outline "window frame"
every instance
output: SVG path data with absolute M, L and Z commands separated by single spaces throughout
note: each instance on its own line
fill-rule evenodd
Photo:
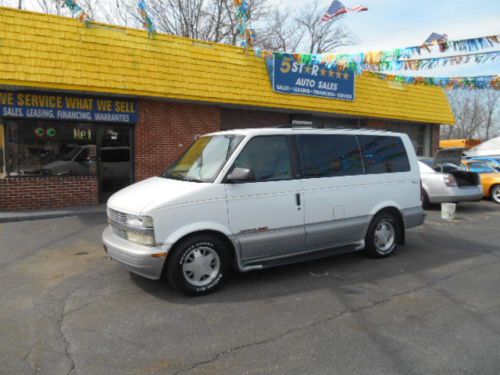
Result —
M 234 159 L 231 165 L 227 170 L 225 175 L 220 182 L 223 184 L 245 184 L 268 183 L 299 180 L 302 179 L 302 175 L 300 163 L 300 159 L 297 153 L 298 151 L 298 145 L 296 140 L 293 139 L 297 136 L 296 135 L 280 134 L 268 134 L 264 135 L 256 135 L 249 138 L 238 153 L 234 155 Z M 249 144 L 251 142 L 255 139 L 260 138 L 268 138 L 271 137 L 281 137 L 286 140 L 288 145 L 291 169 L 291 178 L 277 180 L 265 181 L 245 181 L 234 183 L 228 181 L 228 177 L 235 167 L 235 164 L 237 160 L 244 151 Z

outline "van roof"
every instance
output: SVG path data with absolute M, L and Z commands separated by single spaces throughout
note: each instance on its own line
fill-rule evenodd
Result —
M 247 136 L 284 134 L 288 135 L 293 134 L 341 134 L 364 135 L 383 135 L 400 136 L 405 133 L 392 132 L 390 131 L 359 128 L 361 129 L 343 128 L 325 128 L 303 127 L 293 127 L 288 127 L 255 128 L 239 129 L 234 129 L 210 133 L 209 135 L 221 135 L 226 134 Z

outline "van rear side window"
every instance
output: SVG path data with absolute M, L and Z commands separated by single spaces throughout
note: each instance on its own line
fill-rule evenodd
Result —
M 362 158 L 355 135 L 322 135 L 300 135 L 298 138 L 302 157 L 304 173 L 304 178 L 314 178 L 355 175 L 362 175 L 363 171 Z
M 377 136 L 359 135 L 357 136 L 361 149 L 362 149 L 365 174 L 373 174 L 386 173 L 405 172 L 410 171 L 410 166 L 407 153 L 403 143 L 400 137 L 388 136 Z

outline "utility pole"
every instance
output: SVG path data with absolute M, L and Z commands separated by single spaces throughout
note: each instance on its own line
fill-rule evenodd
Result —
M 18 0 L 18 9 L 22 9 L 22 0 Z

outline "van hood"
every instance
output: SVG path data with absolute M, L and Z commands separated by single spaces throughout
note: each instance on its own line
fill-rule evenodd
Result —
M 168 179 L 160 177 L 152 177 L 124 188 L 111 196 L 107 203 L 108 207 L 116 210 L 134 214 L 147 214 L 156 209 L 175 204 L 180 204 L 202 199 L 201 197 L 194 198 L 202 189 L 206 188 L 207 183 L 201 183 L 184 181 Z

